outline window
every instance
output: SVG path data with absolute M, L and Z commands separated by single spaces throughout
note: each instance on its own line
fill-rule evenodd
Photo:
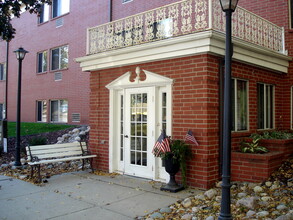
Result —
M 68 101 L 66 100 L 53 100 L 50 102 L 51 112 L 51 122 L 62 122 L 67 123 L 68 119 Z
M 134 0 L 122 0 L 122 3 L 127 3 L 132 1 Z
M 47 122 L 47 101 L 45 100 L 41 100 L 43 101 L 37 101 L 37 121 L 40 122 Z
M 168 93 L 164 92 L 162 94 L 162 130 L 163 128 L 166 132 L 167 126 L 167 94 Z
M 38 53 L 37 58 L 38 59 L 37 66 L 38 64 L 37 71 L 38 73 L 42 73 L 47 71 L 47 51 L 43 51 L 43 52 Z
M 45 22 L 49 20 L 49 5 L 47 4 L 43 4 L 41 7 L 41 9 L 38 21 L 39 23 L 40 24 Z
M 257 128 L 260 129 L 272 129 L 274 125 L 273 121 L 274 119 L 274 86 L 265 84 L 258 83 L 257 86 L 257 111 L 258 121 Z
M 52 17 L 54 18 L 60 16 L 69 12 L 70 2 L 70 0 L 53 0 L 52 11 Z
M 63 47 L 56 48 L 51 50 L 51 70 L 53 70 L 64 69 L 68 67 L 68 46 L 61 46 Z
M 4 116 L 3 118 L 4 114 L 4 104 L 0 103 L 0 120 L 3 120 Z
M 293 28 L 293 0 L 289 0 L 289 13 L 290 21 L 289 28 Z
M 6 65 L 4 64 L 0 64 L 0 80 L 5 80 L 6 78 Z
M 123 96 L 121 93 L 120 98 L 120 161 L 123 161 L 124 159 L 124 132 L 123 128 L 124 126 L 123 113 L 124 109 Z
M 293 85 L 291 88 L 291 129 L 293 129 Z
M 248 91 L 247 86 L 248 82 L 244 80 L 236 79 L 232 79 L 232 84 L 231 82 L 232 88 L 232 131 L 239 131 L 248 130 Z

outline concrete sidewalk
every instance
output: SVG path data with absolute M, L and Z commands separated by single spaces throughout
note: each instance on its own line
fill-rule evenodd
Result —
M 41 187 L 30 183 L 4 176 L 0 176 L 0 220 L 19 220 L 23 219 L 27 220 L 60 219 L 80 220 L 95 219 L 133 219 L 139 216 L 143 216 L 157 209 L 166 207 L 180 199 L 186 198 L 191 194 L 196 194 L 200 192 L 196 190 L 186 190 L 176 193 L 163 192 L 159 190 L 161 183 L 153 182 L 148 180 L 120 175 L 114 177 L 93 175 L 87 172 L 74 172 L 51 177 L 45 185 Z

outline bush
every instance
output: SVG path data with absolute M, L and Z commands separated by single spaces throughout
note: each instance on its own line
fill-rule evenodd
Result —
M 267 147 L 259 146 L 259 140 L 262 139 L 258 137 L 254 137 L 252 140 L 252 142 L 246 142 L 244 140 L 241 144 L 240 148 L 241 152 L 246 153 L 266 153 L 270 151 L 266 148 Z
M 269 131 L 271 132 L 266 131 L 264 132 L 262 133 L 264 134 L 261 134 L 255 133 L 250 136 L 250 137 L 254 139 L 254 138 L 265 139 L 293 139 L 293 133 L 286 131 Z
M 44 137 L 35 137 L 29 140 L 29 144 L 30 146 L 41 145 L 46 145 L 47 143 L 47 139 Z

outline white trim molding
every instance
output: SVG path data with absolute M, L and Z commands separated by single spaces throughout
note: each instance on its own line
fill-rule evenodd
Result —
M 119 49 L 81 57 L 76 59 L 83 71 L 94 71 L 142 63 L 162 60 L 197 55 L 195 54 L 210 53 L 222 56 L 225 56 L 225 34 L 212 30 L 206 31 L 163 40 Z M 244 41 L 237 38 L 233 38 L 233 48 L 234 46 L 233 59 L 235 60 L 275 71 L 282 73 L 288 73 L 289 60 L 291 62 L 291 57 Z

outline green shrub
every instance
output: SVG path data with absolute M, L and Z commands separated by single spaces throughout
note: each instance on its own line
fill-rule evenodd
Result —
M 252 133 L 250 137 L 254 139 L 256 138 L 263 139 L 293 139 L 293 133 L 286 131 L 266 131 L 261 134 L 255 133 L 253 135 Z
M 29 140 L 29 144 L 30 146 L 41 145 L 46 145 L 47 143 L 47 139 L 44 137 L 34 137 Z
M 258 137 L 254 137 L 252 140 L 252 142 L 248 142 L 244 141 L 242 142 L 240 148 L 241 152 L 246 153 L 266 153 L 270 151 L 265 147 L 261 146 L 259 146 L 259 140 L 262 139 Z

